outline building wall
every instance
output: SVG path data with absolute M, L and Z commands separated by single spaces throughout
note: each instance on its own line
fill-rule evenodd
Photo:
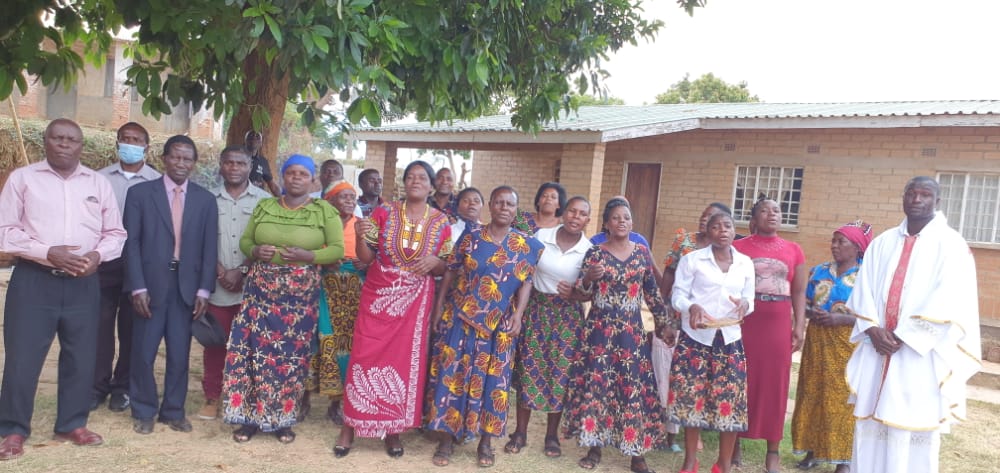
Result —
M 210 110 L 204 110 L 192 115 L 186 103 L 174 109 L 174 114 L 163 116 L 159 121 L 141 115 L 141 101 L 134 106 L 131 99 L 132 88 L 125 84 L 127 77 L 126 70 L 133 61 L 124 54 L 128 42 L 116 40 L 108 62 L 99 69 L 86 61 L 74 86 L 76 91 L 75 110 L 71 113 L 63 113 L 58 116 L 48 116 L 48 101 L 51 88 L 43 85 L 33 77 L 27 77 L 28 91 L 22 96 L 16 88 L 13 96 L 18 117 L 47 120 L 63 117 L 72 119 L 82 125 L 114 130 L 129 121 L 139 122 L 152 133 L 171 134 L 179 133 L 186 134 L 198 139 L 222 139 L 221 121 L 215 120 Z M 105 85 L 109 66 L 112 70 L 113 82 L 110 95 L 106 95 Z M 84 48 L 81 43 L 73 46 L 76 52 L 82 54 Z M 47 40 L 43 45 L 44 49 L 55 50 Z M 9 115 L 9 108 L 1 107 L 0 114 Z M 63 85 L 59 85 L 58 93 L 64 93 Z M 183 113 L 183 117 L 175 115 Z
M 627 162 L 661 162 L 663 166 L 654 235 L 645 235 L 651 242 L 655 259 L 661 263 L 679 227 L 695 229 L 701 212 L 713 200 L 732 206 L 737 165 L 803 167 L 799 224 L 782 230 L 781 235 L 802 245 L 809 268 L 829 259 L 831 233 L 841 225 L 860 218 L 872 224 L 877 235 L 899 224 L 903 218 L 901 204 L 903 187 L 911 177 L 952 171 L 996 173 L 1000 168 L 1000 127 L 926 127 L 883 129 L 697 130 L 595 145 L 510 145 L 487 143 L 489 150 L 475 150 L 471 184 L 486 194 L 494 187 L 506 183 L 519 191 L 521 209 L 533 209 L 534 192 L 543 181 L 560 180 L 571 194 L 591 195 L 593 215 L 588 234 L 597 230 L 604 201 L 623 192 L 623 174 Z M 1000 244 L 973 244 L 977 267 L 982 317 L 1000 322 Z M 383 142 L 369 141 L 366 166 L 393 168 L 386 156 L 396 156 Z M 488 220 L 488 209 L 483 209 L 484 220 Z M 603 173 L 590 173 L 597 166 Z M 738 231 L 748 233 L 744 225 Z
M 473 155 L 473 165 L 471 175 L 471 186 L 480 190 L 488 201 L 490 191 L 497 186 L 504 185 L 512 186 L 518 193 L 520 209 L 534 211 L 533 200 L 539 185 L 544 182 L 556 180 L 556 167 L 561 157 L 560 149 L 531 150 L 511 145 L 510 149 L 502 149 L 485 151 L 476 150 Z M 489 220 L 489 210 L 485 204 L 482 210 L 482 218 L 484 222 Z M 569 193 L 583 193 L 586 189 L 568 190 Z
M 678 227 L 694 228 L 704 207 L 715 200 L 732 206 L 736 165 L 762 165 L 800 167 L 804 168 L 799 226 L 781 231 L 782 236 L 801 243 L 810 267 L 830 258 L 829 242 L 833 231 L 840 225 L 859 218 L 873 224 L 877 234 L 897 225 L 902 221 L 901 198 L 904 185 L 911 177 L 949 171 L 996 172 L 1000 167 L 1000 129 L 981 127 L 942 127 L 938 128 L 719 131 L 699 130 L 647 138 L 608 143 L 605 161 L 602 201 L 621 192 L 621 176 L 625 161 L 660 160 L 663 164 L 656 231 L 651 239 L 656 260 L 662 261 Z M 973 249 L 978 269 L 981 313 L 984 318 L 1000 318 L 1000 245 L 979 245 Z M 936 150 L 933 157 L 921 156 L 927 147 Z

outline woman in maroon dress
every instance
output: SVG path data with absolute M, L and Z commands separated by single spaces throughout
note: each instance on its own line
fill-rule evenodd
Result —
M 751 221 L 755 228 L 754 235 L 733 242 L 733 247 L 753 260 L 756 274 L 755 308 L 753 314 L 747 318 L 742 328 L 748 375 L 748 430 L 740 434 L 740 438 L 763 439 L 767 442 L 765 465 L 766 472 L 777 472 L 780 464 L 779 443 L 782 438 L 790 378 L 791 354 L 801 348 L 804 338 L 805 323 L 804 312 L 807 274 L 803 252 L 798 244 L 781 238 L 777 235 L 782 219 L 780 207 L 774 200 L 765 199 L 756 203 L 751 212 Z M 738 465 L 741 460 L 740 448 L 736 448 L 732 462 Z

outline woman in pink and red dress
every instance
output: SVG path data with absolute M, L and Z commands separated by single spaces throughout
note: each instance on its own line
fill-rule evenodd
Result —
M 805 321 L 804 317 L 806 280 L 808 275 L 802 250 L 799 244 L 780 238 L 777 233 L 783 220 L 779 204 L 773 200 L 766 199 L 756 202 L 751 212 L 751 222 L 756 230 L 753 235 L 733 242 L 733 247 L 754 261 L 756 280 L 754 312 L 746 318 L 742 328 L 742 334 L 747 363 L 748 430 L 739 436 L 743 439 L 764 439 L 767 443 L 765 466 L 766 472 L 777 472 L 780 466 L 779 445 L 782 438 L 790 379 L 791 353 L 801 348 L 804 339 Z M 740 449 L 736 448 L 733 461 L 737 466 L 741 460 Z
M 445 272 L 445 259 L 451 252 L 449 220 L 445 214 L 430 207 L 426 200 L 434 188 L 435 171 L 426 163 L 416 160 L 404 170 L 405 199 L 375 209 L 369 218 L 357 222 L 357 256 L 363 262 L 370 265 L 362 289 L 360 303 L 354 329 L 353 344 L 346 375 L 344 403 L 344 424 L 334 450 L 337 458 L 349 454 L 355 436 L 384 439 L 387 454 L 392 457 L 403 456 L 403 447 L 398 434 L 420 425 L 427 370 L 427 344 L 435 292 L 434 276 Z

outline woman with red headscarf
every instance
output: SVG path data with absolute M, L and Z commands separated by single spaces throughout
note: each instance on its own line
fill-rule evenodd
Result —
M 806 289 L 808 330 L 802 353 L 798 382 L 797 397 L 792 423 L 793 450 L 797 453 L 806 453 L 805 457 L 798 465 L 800 469 L 810 469 L 823 462 L 837 465 L 835 473 L 847 473 L 851 460 L 855 420 L 852 406 L 847 403 L 849 391 L 844 374 L 848 360 L 855 346 L 849 341 L 855 321 L 846 309 L 845 304 L 851 294 L 863 255 L 872 239 L 872 227 L 861 220 L 841 227 L 834 232 L 831 242 L 832 261 L 822 263 L 811 270 Z

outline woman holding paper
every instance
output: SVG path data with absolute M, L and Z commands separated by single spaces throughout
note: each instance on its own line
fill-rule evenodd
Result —
M 755 283 L 754 263 L 731 246 L 735 234 L 732 217 L 721 212 L 711 216 L 706 225 L 710 245 L 684 256 L 678 266 L 672 291 L 672 305 L 681 315 L 679 334 L 670 375 L 669 420 L 685 427 L 685 457 L 681 473 L 697 472 L 697 445 L 701 429 L 720 431 L 718 462 L 712 468 L 713 473 L 730 471 L 732 454 L 738 433 L 747 429 L 746 365 L 740 324 L 745 316 L 753 310 Z

